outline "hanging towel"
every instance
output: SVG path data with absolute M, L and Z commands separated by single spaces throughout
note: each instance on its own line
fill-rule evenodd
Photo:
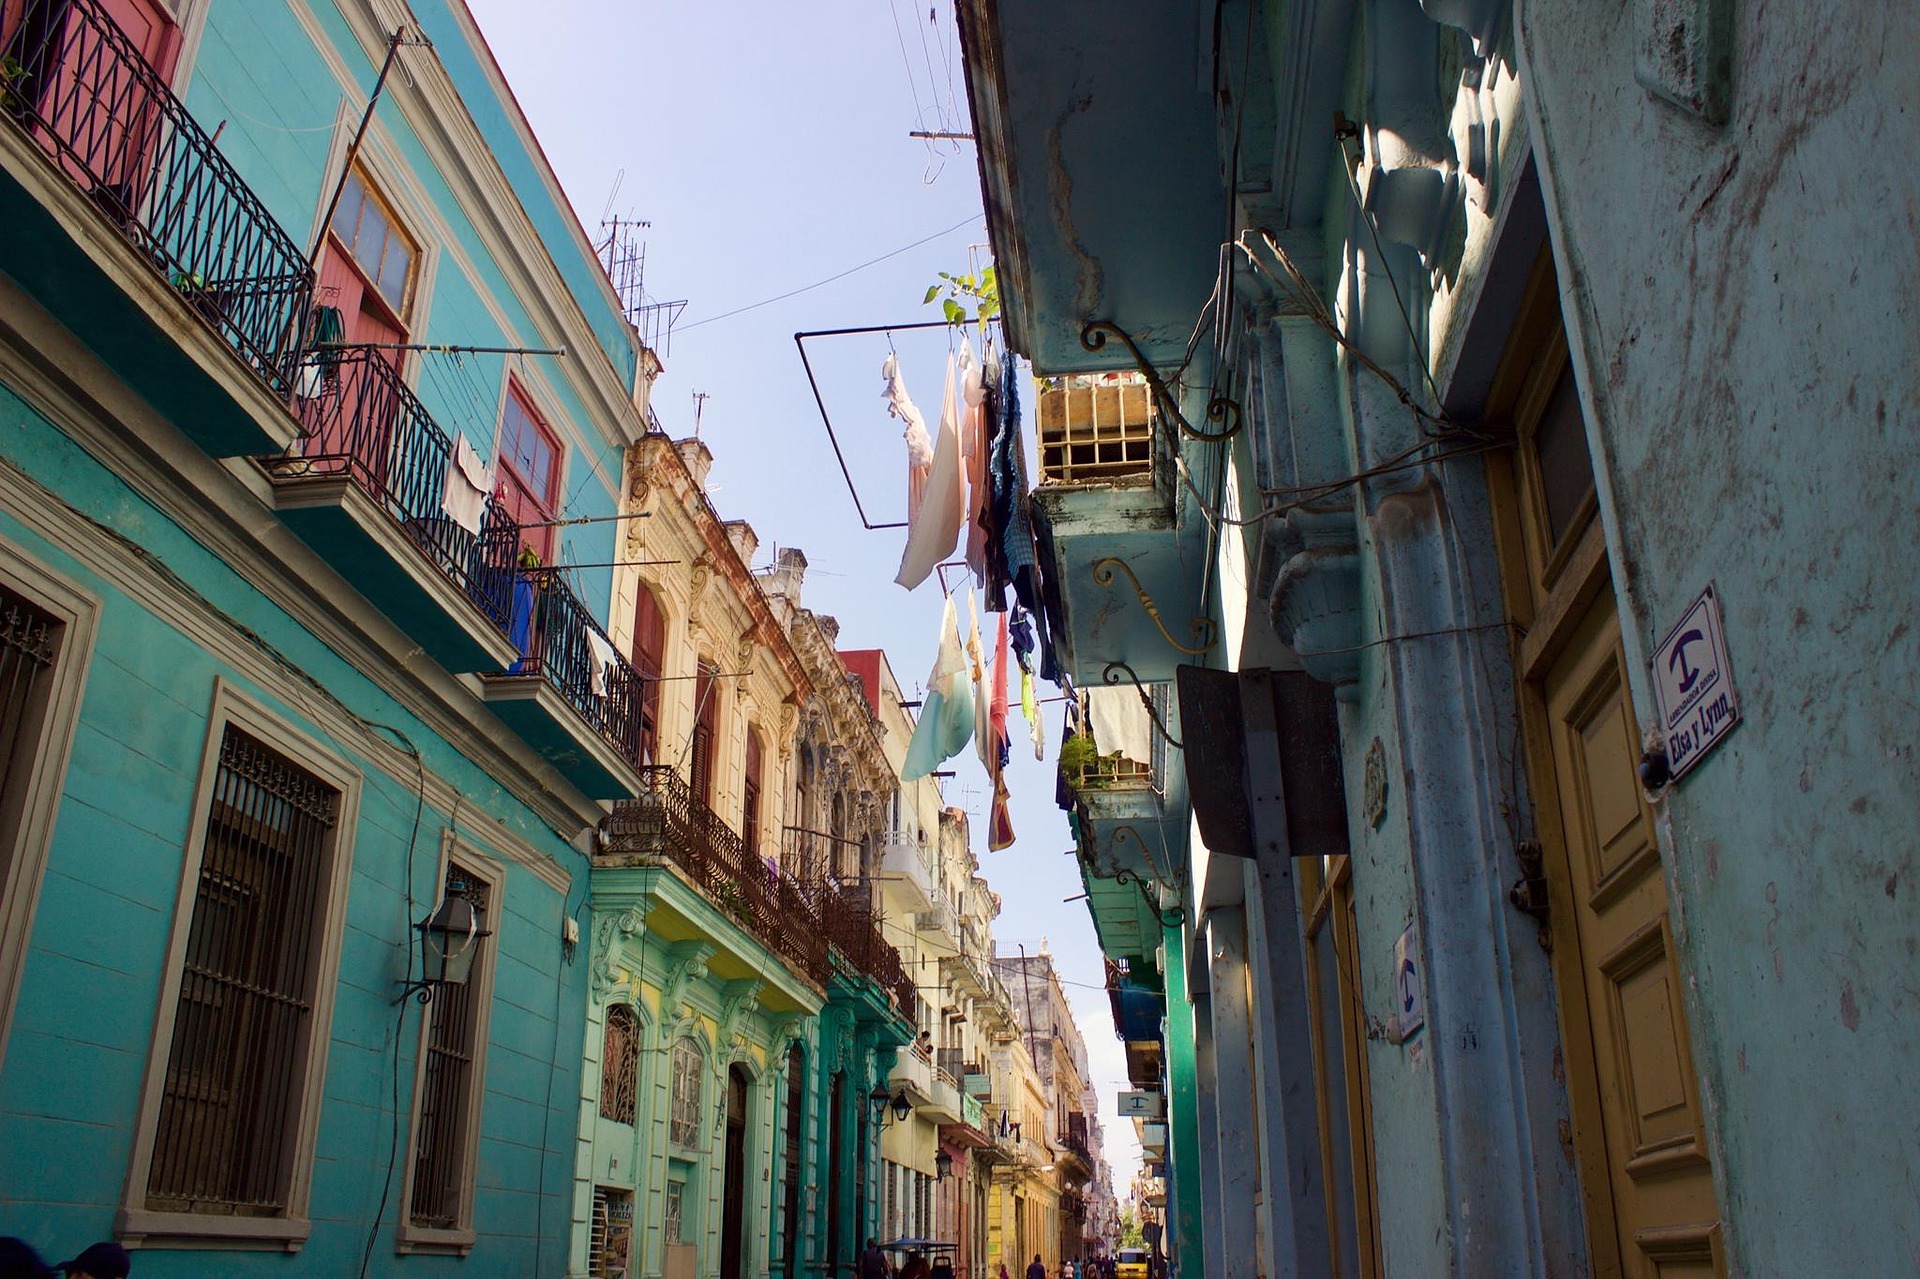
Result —
M 1131 687 L 1102 686 L 1085 689 L 1085 696 L 1089 722 L 1098 749 L 1103 755 L 1118 752 L 1125 758 L 1141 764 L 1151 763 L 1149 720 L 1138 693 Z
M 990 775 L 994 769 L 995 750 L 992 725 L 990 692 L 984 652 L 979 629 L 979 615 L 972 590 L 968 589 L 968 603 L 970 618 L 970 631 L 967 642 L 967 653 L 973 686 L 976 754 Z
M 902 782 L 911 782 L 927 775 L 965 748 L 974 728 L 974 710 L 968 688 L 968 666 L 961 644 L 954 602 L 950 595 L 944 603 L 939 644 L 935 664 L 928 678 L 925 698 L 900 772 Z
M 988 479 L 989 455 L 984 372 L 975 358 L 970 341 L 964 339 L 958 355 L 961 400 L 960 439 L 967 480 L 965 559 L 978 581 L 986 585 L 986 520 L 990 502 Z
M 495 474 L 481 459 L 463 434 L 456 434 L 449 456 L 441 510 L 458 526 L 477 538 L 481 531 L 488 497 L 495 487 Z
M 589 627 L 586 632 L 591 668 L 591 690 L 596 697 L 605 698 L 608 693 L 608 670 L 616 662 L 616 651 L 608 639 L 597 630 Z
M 1029 671 L 1022 669 L 1020 675 L 1020 694 L 1023 715 L 1029 726 L 1031 740 L 1036 761 L 1044 760 L 1044 735 L 1035 692 L 1033 677 Z
M 903 434 L 907 447 L 909 484 L 908 517 L 910 523 L 917 517 L 934 459 L 933 442 L 926 429 L 923 415 L 910 398 L 900 370 L 897 355 L 890 353 L 883 365 L 882 374 L 885 381 L 883 397 L 888 403 L 888 411 L 891 416 L 905 423 Z
M 911 591 L 953 552 L 966 518 L 965 476 L 960 450 L 960 425 L 955 383 L 956 363 L 950 357 L 938 433 L 933 446 L 933 460 L 918 515 L 913 517 L 896 583 Z
M 516 574 L 513 581 L 508 633 L 509 640 L 522 655 L 508 670 L 509 674 L 519 675 L 532 672 L 531 645 L 536 598 L 536 592 L 532 580 L 524 575 Z

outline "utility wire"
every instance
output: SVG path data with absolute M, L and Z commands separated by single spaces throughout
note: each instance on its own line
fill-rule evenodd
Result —
M 815 282 L 764 300 L 679 326 L 676 331 L 681 332 L 748 312 L 812 291 L 949 234 L 980 219 L 978 214 L 972 214 L 952 225 L 899 248 Z

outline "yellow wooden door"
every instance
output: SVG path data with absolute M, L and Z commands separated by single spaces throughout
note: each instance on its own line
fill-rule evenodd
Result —
M 1623 656 L 1611 592 L 1605 590 L 1587 612 L 1542 681 L 1561 822 L 1557 869 L 1564 875 L 1559 901 L 1571 906 L 1571 931 L 1556 910 L 1555 947 L 1575 1105 L 1584 1176 L 1589 1180 L 1590 1232 L 1596 1272 L 1636 1279 L 1703 1279 L 1724 1274 L 1717 1213 L 1658 847 L 1637 776 L 1640 736 L 1626 692 Z M 1580 1087 L 1583 1067 L 1591 1067 L 1590 1086 Z

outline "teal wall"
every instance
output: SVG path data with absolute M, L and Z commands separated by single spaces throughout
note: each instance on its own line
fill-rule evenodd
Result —
M 606 299 L 598 265 L 584 255 L 562 221 L 572 214 L 558 209 L 483 78 L 471 49 L 451 26 L 443 4 L 415 6 L 435 46 L 402 48 L 393 76 L 438 59 L 448 69 L 571 293 L 605 347 L 561 357 L 421 354 L 410 357 L 407 378 L 445 431 L 463 432 L 487 456 L 494 448 L 503 370 L 538 368 L 555 398 L 539 404 L 567 446 L 560 517 L 616 514 L 623 452 L 616 438 L 593 418 L 568 382 L 569 368 L 632 388 L 634 352 L 623 336 L 625 321 Z M 220 149 L 303 251 L 340 175 L 327 167 L 335 120 L 342 109 L 356 125 L 379 72 L 332 3 L 311 6 L 333 50 L 357 83 L 353 93 L 345 95 L 321 51 L 282 0 L 221 1 L 211 12 L 185 95 L 188 108 L 209 132 L 225 121 Z M 471 265 L 471 274 L 421 226 L 412 227 L 436 258 L 431 295 L 414 302 L 427 323 L 410 338 L 430 344 L 547 347 L 524 300 L 514 292 L 398 104 L 392 77 L 374 117 L 391 138 L 407 173 Z M 615 558 L 615 523 L 566 528 L 560 535 L 560 562 L 601 566 Z M 603 621 L 612 589 L 612 570 L 599 566 L 578 574 L 580 596 Z M 504 329 L 488 303 L 507 319 Z
M 225 678 L 268 703 L 305 735 L 357 768 L 364 777 L 312 1189 L 313 1235 L 299 1261 L 304 1273 L 353 1274 L 378 1204 L 395 1123 L 392 1093 L 397 1042 L 403 1160 L 421 1010 L 411 1002 L 396 1041 L 394 1000 L 413 923 L 436 898 L 440 835 L 450 816 L 428 809 L 414 832 L 415 779 L 382 774 L 352 741 L 322 733 L 300 708 L 326 701 L 409 738 L 427 769 L 461 790 L 468 813 L 486 813 L 579 879 L 584 860 L 468 760 L 14 396 L 0 387 L 0 455 L 50 489 L 48 508 L 125 540 L 119 555 L 174 577 L 224 615 L 237 643 L 244 630 L 286 665 L 286 678 L 257 686 L 184 633 L 10 518 L 0 518 L 0 532 L 103 602 L 99 627 L 0 1083 L 0 1217 L 8 1229 L 59 1250 L 109 1235 L 121 1194 L 182 868 L 215 678 Z M 563 1244 L 584 984 L 563 961 L 558 938 L 567 902 L 547 884 L 464 831 L 469 843 L 509 866 L 493 949 L 496 972 L 474 1215 L 483 1233 L 476 1252 L 502 1273 L 528 1273 Z M 204 1255 L 149 1250 L 138 1261 L 141 1275 L 205 1275 Z M 401 1165 L 374 1250 L 376 1272 L 391 1268 Z M 221 1274 L 258 1274 L 288 1263 L 272 1253 L 223 1254 Z M 433 1269 L 449 1263 L 420 1258 L 409 1269 Z
M 1167 1024 L 1164 1045 L 1164 1065 L 1169 1123 L 1167 1234 L 1170 1241 L 1162 1245 L 1175 1260 L 1180 1274 L 1191 1277 L 1207 1274 L 1200 1185 L 1200 1160 L 1214 1157 L 1213 1142 L 1201 1147 L 1194 1047 L 1193 1009 L 1186 979 L 1186 938 L 1184 925 L 1163 930 Z

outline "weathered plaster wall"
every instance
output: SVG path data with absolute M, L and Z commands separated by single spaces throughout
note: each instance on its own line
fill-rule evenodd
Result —
M 1920 423 L 1920 179 L 1912 162 L 1920 104 L 1920 13 L 1911 6 L 1837 0 L 1734 4 L 1731 119 L 1717 128 L 1650 96 L 1633 81 L 1633 6 L 1525 0 L 1517 14 L 1522 69 L 1543 164 L 1566 315 L 1590 412 L 1590 434 L 1610 533 L 1638 714 L 1654 722 L 1645 663 L 1653 647 L 1704 585 L 1718 584 L 1744 722 L 1666 798 L 1663 819 L 1675 922 L 1687 962 L 1695 1047 L 1736 1270 L 1754 1275 L 1907 1273 L 1920 1252 L 1920 1192 L 1912 1178 L 1920 1124 L 1909 1081 L 1920 1041 L 1914 836 L 1920 637 L 1915 634 L 1913 442 Z

